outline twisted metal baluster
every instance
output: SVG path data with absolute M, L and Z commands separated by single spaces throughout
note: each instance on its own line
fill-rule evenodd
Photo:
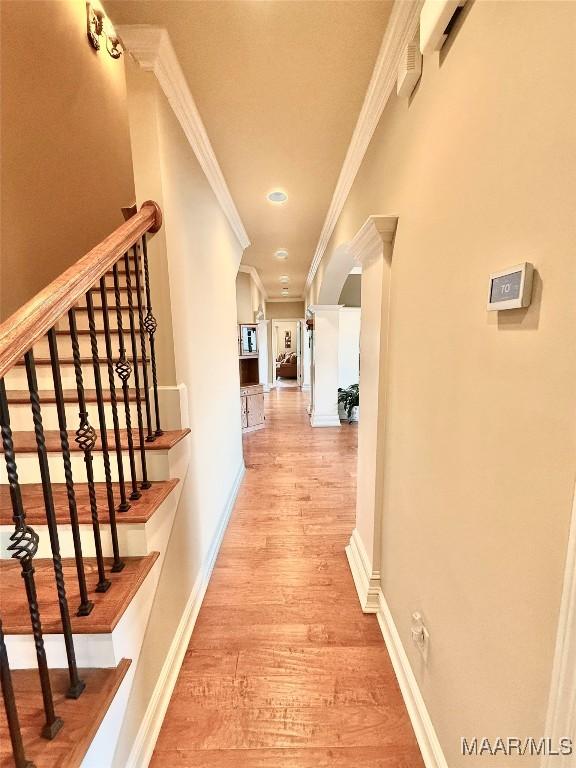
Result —
M 85 687 L 85 683 L 80 679 L 78 673 L 63 571 L 55 509 L 54 505 L 46 444 L 42 419 L 33 351 L 29 350 L 25 355 L 25 362 L 28 386 L 42 487 L 44 504 L 52 554 L 53 565 L 63 634 L 67 658 L 70 684 L 67 693 L 68 698 L 78 698 L 81 694 Z
M 155 351 L 155 335 L 157 328 L 157 322 L 152 312 L 149 270 L 146 235 L 144 234 L 142 238 L 143 258 L 144 264 L 146 295 L 146 302 L 147 312 L 144 321 L 144 327 L 149 336 L 154 398 L 156 427 L 155 436 L 161 436 L 163 432 L 160 426 L 160 416 L 156 360 Z
M 92 523 L 99 580 L 96 588 L 96 592 L 106 592 L 112 584 L 106 579 L 102 548 L 95 488 L 94 482 L 93 459 L 92 452 L 96 444 L 97 438 L 95 430 L 89 423 L 83 382 L 83 377 L 75 313 L 75 309 L 71 308 L 68 313 L 71 340 L 73 355 L 79 411 L 79 417 L 80 423 L 76 433 L 75 441 L 84 453 Z
M 138 355 L 134 316 L 134 312 L 131 277 L 130 271 L 131 267 L 129 255 L 127 252 L 124 258 L 125 262 L 126 276 L 126 283 L 128 302 L 129 322 L 132 354 L 134 369 L 134 386 L 139 436 L 141 465 L 142 469 L 142 476 L 141 489 L 147 489 L 152 486 L 147 477 L 146 454 L 140 390 L 140 381 L 138 359 Z M 144 359 L 143 364 L 147 364 Z
M 39 538 L 35 531 L 26 524 L 26 518 L 21 495 L 14 450 L 12 432 L 10 425 L 9 412 L 4 379 L 0 379 L 0 428 L 8 477 L 15 530 L 10 539 L 11 545 L 6 548 L 20 563 L 26 591 L 35 646 L 46 722 L 42 730 L 42 736 L 49 739 L 54 738 L 63 725 L 63 721 L 55 714 L 52 692 L 44 644 L 35 584 L 33 559 L 38 549 Z
M 129 499 L 135 500 L 140 498 L 141 494 L 137 484 L 131 418 L 129 387 L 129 379 L 132 372 L 132 367 L 126 356 L 126 352 L 124 339 L 120 289 L 118 271 L 118 264 L 116 263 L 113 268 L 114 286 L 119 348 L 119 358 L 115 367 L 116 372 L 122 383 L 122 387 L 127 433 L 127 441 L 131 476 L 132 492 Z
M 1 620 L 0 618 L 0 681 L 13 755 L 16 768 L 35 768 L 34 764 L 26 759 L 19 722 L 7 652 Z
M 120 572 L 124 567 L 124 562 L 120 560 L 115 505 L 113 491 L 107 432 L 100 368 L 93 301 L 91 292 L 86 292 L 86 300 L 93 366 L 99 420 L 101 444 L 104 468 L 110 528 L 113 552 L 113 559 L 112 572 Z
M 118 512 L 124 512 L 129 510 L 131 506 L 127 500 L 126 495 L 120 428 L 118 414 L 113 359 L 109 313 L 108 306 L 106 282 L 105 275 L 100 279 L 100 292 L 104 330 L 106 353 L 106 357 L 112 413 L 119 484 L 120 494 L 120 503 L 118 507 Z
M 147 433 L 146 442 L 153 442 L 155 439 L 152 429 L 152 422 L 149 385 L 148 376 L 148 369 L 146 349 L 146 338 L 144 322 L 140 264 L 139 257 L 139 246 L 135 244 L 134 248 L 135 274 L 135 280 L 137 300 L 139 328 L 139 332 L 141 347 L 141 354 L 146 413 Z
M 93 603 L 89 600 L 86 582 L 75 492 L 73 478 L 65 408 L 65 403 L 61 378 L 56 332 L 53 327 L 48 333 L 49 347 L 60 436 L 69 511 L 73 539 L 80 596 L 80 605 L 77 611 L 77 616 L 88 616 L 93 607 Z

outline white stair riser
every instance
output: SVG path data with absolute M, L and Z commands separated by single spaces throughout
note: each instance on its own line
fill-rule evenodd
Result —
M 26 371 L 24 366 L 15 366 L 6 376 L 6 385 L 8 390 L 28 390 Z M 53 381 L 51 367 L 47 365 L 36 365 L 36 371 L 39 390 L 48 390 L 53 391 Z M 60 371 L 63 389 L 76 389 L 76 384 L 74 366 L 70 364 L 60 364 Z M 92 363 L 82 363 L 83 384 L 86 389 L 95 389 Z M 108 370 L 106 362 L 101 362 L 100 369 L 102 388 L 108 389 Z M 116 374 L 115 379 L 116 390 L 120 389 L 121 382 Z M 129 380 L 131 392 L 133 392 L 134 378 L 133 373 Z M 150 365 L 148 365 L 149 384 L 152 380 Z M 140 365 L 140 384 L 142 388 L 142 369 Z
M 72 347 L 69 337 L 58 336 L 58 356 L 72 358 Z M 89 335 L 79 334 L 78 337 L 80 352 L 83 357 L 91 357 L 92 352 L 91 345 L 91 339 Z M 49 346 L 48 339 L 44 338 L 37 343 L 34 347 L 34 356 L 40 358 L 49 358 Z M 100 359 L 104 358 L 106 353 L 105 338 L 103 333 L 97 333 L 97 346 Z M 119 355 L 119 349 L 118 334 L 115 332 L 111 334 L 112 355 L 115 362 Z M 127 356 L 131 357 L 132 346 L 131 345 L 131 336 L 129 330 L 124 335 L 124 343 Z M 138 328 L 136 324 L 136 333 L 137 355 L 139 360 L 141 356 L 141 340 Z M 147 342 L 147 335 L 145 339 Z
M 25 431 L 33 429 L 32 415 L 30 405 L 16 404 L 10 404 L 10 415 L 11 427 L 13 431 Z M 42 405 L 41 411 L 44 429 L 49 430 L 59 429 L 57 409 L 53 402 Z M 78 405 L 70 403 L 65 405 L 67 426 L 69 431 L 74 431 L 78 426 L 79 422 L 78 411 Z M 99 432 L 99 424 L 98 407 L 96 403 L 87 403 L 90 424 Z M 117 391 L 117 407 L 118 417 L 121 429 L 125 427 L 125 410 L 121 391 Z M 113 430 L 112 406 L 110 402 L 104 403 L 107 429 Z M 136 406 L 132 401 L 130 409 L 133 428 L 136 428 L 138 423 Z M 141 408 L 144 427 L 146 435 L 146 412 L 145 403 L 142 396 Z M 151 400 L 152 425 L 154 429 L 154 417 L 153 400 Z
M 89 328 L 87 311 L 76 311 L 76 325 L 78 330 L 84 330 Z M 110 328 L 116 330 L 117 326 L 116 310 L 110 304 L 110 299 L 108 312 Z M 103 325 L 102 312 L 99 306 L 97 307 L 95 301 L 95 321 L 97 329 L 102 329 Z M 67 318 L 62 318 L 56 325 L 56 329 L 62 331 L 69 332 L 69 324 Z M 129 314 L 127 310 L 122 310 L 122 323 L 124 331 L 129 328 Z M 138 328 L 138 309 L 135 304 L 134 311 L 135 322 Z M 144 316 L 146 311 L 144 308 Z
M 183 440 L 170 450 L 150 450 L 146 452 L 146 461 L 149 480 L 164 480 L 176 477 L 182 478 L 182 474 L 178 474 L 181 463 L 180 458 L 183 451 L 187 451 L 187 441 Z M 18 476 L 20 484 L 39 483 L 38 459 L 36 453 L 21 453 L 16 456 Z M 64 484 L 65 480 L 62 455 L 50 452 L 48 456 L 51 482 Z M 75 482 L 87 482 L 83 452 L 74 450 L 71 454 L 72 471 Z M 105 482 L 104 466 L 102 454 L 96 450 L 93 455 L 94 482 Z M 117 482 L 118 476 L 115 452 L 110 451 L 110 461 L 112 480 Z M 128 484 L 130 476 L 128 452 L 123 450 L 123 463 L 125 479 Z M 8 484 L 5 461 L 0 460 L 0 484 Z M 139 449 L 136 453 L 136 461 L 137 477 L 141 479 L 140 458 Z
M 119 522 L 117 526 L 120 553 L 122 557 L 143 556 L 159 549 L 163 541 L 167 536 L 167 530 L 173 517 L 179 494 L 175 488 L 146 523 L 128 523 Z M 98 508 L 103 553 L 104 557 L 113 557 L 112 544 L 107 507 Z M 75 554 L 74 550 L 71 525 L 58 524 L 58 532 L 60 553 L 63 558 L 74 558 Z M 82 524 L 80 528 L 82 551 L 84 557 L 96 557 L 92 525 Z M 39 536 L 39 547 L 36 558 L 51 558 L 52 554 L 47 526 L 34 524 L 33 528 Z M 0 559 L 10 559 L 10 554 L 7 550 L 10 536 L 14 531 L 14 526 L 0 526 Z M 123 513 L 116 512 L 117 521 L 122 521 Z

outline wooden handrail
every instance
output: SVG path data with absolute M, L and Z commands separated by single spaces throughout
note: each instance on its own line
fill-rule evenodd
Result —
M 138 240 L 145 232 L 158 232 L 162 223 L 161 208 L 153 201 L 145 201 L 139 211 L 19 309 L 0 326 L 0 379 L 56 324 Z

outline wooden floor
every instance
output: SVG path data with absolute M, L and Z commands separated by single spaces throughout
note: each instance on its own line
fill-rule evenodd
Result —
M 362 614 L 344 551 L 354 524 L 357 427 L 311 429 L 305 409 L 305 398 L 298 390 L 284 389 L 268 395 L 266 429 L 247 435 L 244 442 L 247 473 L 218 559 L 151 762 L 153 768 L 171 765 L 185 768 L 423 768 L 423 763 L 375 616 Z

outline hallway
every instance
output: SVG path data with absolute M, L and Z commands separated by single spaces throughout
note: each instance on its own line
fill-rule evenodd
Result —
M 311 429 L 305 407 L 307 397 L 297 390 L 283 389 L 267 396 L 266 429 L 245 436 L 244 448 L 247 471 L 152 759 L 153 768 L 170 765 L 193 768 L 421 768 L 423 764 L 375 615 L 362 614 L 344 551 L 354 524 L 357 428 L 349 425 L 339 429 Z

